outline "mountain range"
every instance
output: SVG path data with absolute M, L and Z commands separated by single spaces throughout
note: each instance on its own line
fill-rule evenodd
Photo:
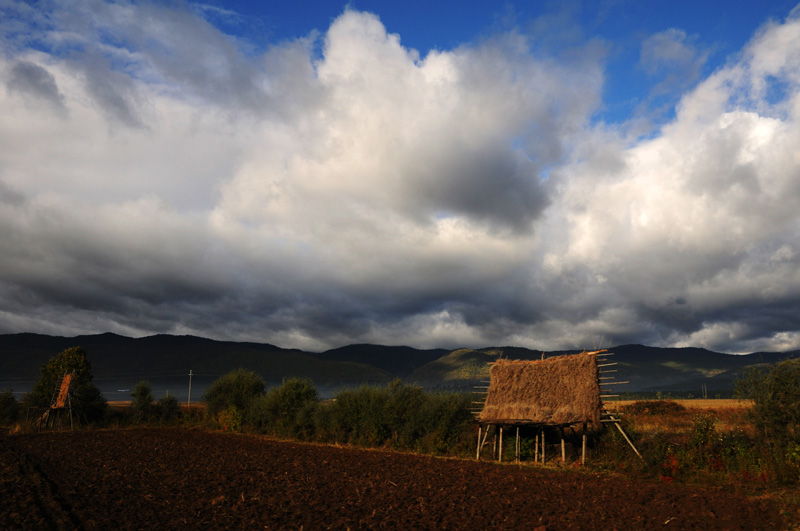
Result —
M 63 337 L 26 333 L 0 335 L 0 388 L 24 391 L 30 389 L 38 376 L 41 367 L 49 358 L 67 348 L 77 346 L 84 348 L 92 365 L 96 384 L 112 399 L 133 387 L 140 380 L 154 381 L 154 388 L 179 389 L 178 394 L 184 393 L 190 370 L 194 379 L 196 397 L 212 381 L 224 373 L 240 367 L 252 370 L 262 376 L 269 385 L 288 377 L 309 378 L 318 387 L 333 389 L 366 383 L 382 385 L 398 377 L 406 382 L 434 388 L 467 388 L 488 377 L 490 363 L 499 358 L 530 360 L 580 352 L 576 350 L 549 352 L 509 346 L 474 349 L 418 349 L 410 347 L 356 344 L 316 353 L 284 348 L 264 343 L 218 341 L 194 336 L 158 335 L 140 338 L 130 338 L 110 333 L 72 337 Z M 704 387 L 710 395 L 729 392 L 747 367 L 773 363 L 800 355 L 800 351 L 784 352 L 761 352 L 743 355 L 724 354 L 700 348 L 663 348 L 638 345 L 621 345 L 607 349 L 614 354 L 605 363 L 616 363 L 616 380 L 629 382 L 613 391 L 623 393 L 653 392 L 698 393 Z

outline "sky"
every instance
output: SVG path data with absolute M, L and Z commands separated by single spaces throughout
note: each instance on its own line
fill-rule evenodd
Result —
M 66 336 L 110 332 L 137 337 L 163 333 L 260 342 L 315 351 L 356 343 L 454 348 L 516 345 L 547 350 L 639 343 L 655 346 L 692 346 L 733 353 L 800 350 L 800 7 L 791 2 L 711 1 L 488 2 L 386 1 L 318 2 L 175 1 L 135 2 L 0 0 L 0 333 L 34 332 Z

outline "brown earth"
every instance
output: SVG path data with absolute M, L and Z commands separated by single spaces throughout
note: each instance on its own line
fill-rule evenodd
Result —
M 408 454 L 283 442 L 250 436 L 172 428 L 0 435 L 0 529 L 195 529 L 202 528 L 255 529 L 781 529 L 787 526 L 770 500 L 752 499 L 723 492 L 670 484 L 629 480 L 581 472 L 428 457 Z

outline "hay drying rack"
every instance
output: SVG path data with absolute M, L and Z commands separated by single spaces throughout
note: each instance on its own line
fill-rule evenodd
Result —
M 585 418 L 577 420 L 573 419 L 565 422 L 544 422 L 526 418 L 482 418 L 485 410 L 493 382 L 491 378 L 477 385 L 474 392 L 478 397 L 483 396 L 482 400 L 474 401 L 472 410 L 478 425 L 478 437 L 476 453 L 476 459 L 480 459 L 482 451 L 486 445 L 490 431 L 494 431 L 492 450 L 492 457 L 502 462 L 503 452 L 504 428 L 516 428 L 515 449 L 515 461 L 520 462 L 521 447 L 520 428 L 524 428 L 535 432 L 534 461 L 546 464 L 546 442 L 545 433 L 546 429 L 557 430 L 560 436 L 561 456 L 562 462 L 566 462 L 565 430 L 569 428 L 573 433 L 577 433 L 576 427 L 580 426 L 581 440 L 581 464 L 585 464 L 586 458 L 587 432 L 591 419 Z M 608 369 L 618 364 L 608 359 L 614 355 L 605 348 L 590 352 L 585 350 L 580 354 L 594 357 L 595 367 L 595 381 L 599 397 L 596 419 L 599 425 L 613 424 L 620 432 L 628 444 L 641 460 L 642 456 L 621 425 L 620 413 L 612 412 L 602 400 L 619 396 L 609 386 L 630 383 L 616 380 L 617 369 Z M 568 358 L 576 355 L 558 356 L 558 358 Z M 488 362 L 493 365 L 498 362 Z
M 63 418 L 67 413 L 70 425 L 70 430 L 74 430 L 73 417 L 73 410 L 72 406 L 76 373 L 73 371 L 64 374 L 55 384 L 51 401 L 49 407 L 43 408 L 35 408 L 34 416 L 32 426 L 39 430 L 43 428 L 51 429 L 57 426 L 60 430 L 62 426 Z

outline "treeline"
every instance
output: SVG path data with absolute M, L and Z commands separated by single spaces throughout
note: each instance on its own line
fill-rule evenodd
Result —
M 267 390 L 264 381 L 253 372 L 240 369 L 225 375 L 213 383 L 204 395 L 208 418 L 222 430 L 245 431 L 299 440 L 378 447 L 385 447 L 437 454 L 455 454 L 467 452 L 472 444 L 471 427 L 470 396 L 464 394 L 427 392 L 416 386 L 404 385 L 398 380 L 384 387 L 366 386 L 338 392 L 331 400 L 320 400 L 319 395 L 312 383 L 303 379 L 286 379 L 281 386 Z

